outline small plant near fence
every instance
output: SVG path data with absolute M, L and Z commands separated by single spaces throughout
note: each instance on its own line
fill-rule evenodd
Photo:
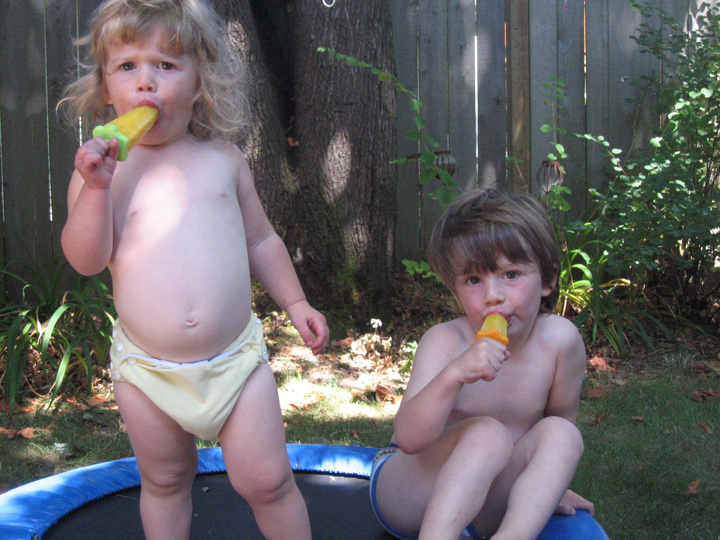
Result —
M 62 287 L 69 267 L 64 258 L 58 258 L 48 272 L 35 265 L 27 265 L 29 278 L 24 278 L 6 268 L 2 272 L 6 280 L 14 281 L 22 287 L 22 299 L 18 304 L 5 303 L 0 309 L 0 376 L 4 397 L 12 413 L 24 390 L 43 395 L 49 394 L 53 400 L 67 385 L 77 391 L 82 388 L 91 393 L 95 366 L 105 367 L 111 342 L 110 336 L 116 316 L 108 288 L 99 276 L 79 277 L 73 288 L 67 290 Z

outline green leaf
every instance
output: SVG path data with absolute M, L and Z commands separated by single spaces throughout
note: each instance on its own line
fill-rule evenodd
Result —
M 417 141 L 421 140 L 422 136 L 421 132 L 417 130 L 410 130 L 406 132 L 405 136 L 408 140 L 413 141 Z
M 436 156 L 434 152 L 430 151 L 426 151 L 421 153 L 420 159 L 426 168 L 431 168 L 435 166 L 436 160 Z
M 436 177 L 436 172 L 434 168 L 424 169 L 419 178 L 417 182 L 421 185 L 424 185 Z

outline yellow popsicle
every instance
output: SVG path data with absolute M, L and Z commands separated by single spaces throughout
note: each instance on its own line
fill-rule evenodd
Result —
M 481 329 L 476 336 L 478 340 L 483 337 L 488 337 L 502 343 L 506 346 L 510 343 L 507 337 L 507 321 L 504 316 L 497 314 L 489 314 L 486 318 Z
M 118 161 L 122 161 L 126 160 L 130 149 L 151 129 L 158 117 L 158 110 L 150 106 L 139 106 L 109 123 L 103 126 L 98 126 L 93 129 L 93 137 L 101 137 L 109 142 L 113 138 L 117 138 L 120 144 L 120 151 L 118 155 Z

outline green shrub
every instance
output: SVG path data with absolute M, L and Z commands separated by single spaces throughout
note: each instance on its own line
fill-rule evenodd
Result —
M 621 168 L 615 161 L 618 174 L 602 192 L 594 192 L 598 205 L 597 236 L 607 247 L 607 268 L 613 276 L 634 275 L 677 315 L 688 319 L 717 322 L 720 318 L 720 272 L 716 262 L 720 260 L 720 160 L 718 154 L 720 143 L 720 85 L 717 74 L 720 63 L 720 8 L 703 4 L 704 14 L 697 18 L 698 29 L 683 33 L 682 25 L 659 9 L 635 4 L 635 8 L 646 16 L 637 40 L 644 50 L 662 61 L 663 71 L 643 78 L 644 96 L 656 96 L 658 123 L 655 136 L 650 142 L 652 151 L 625 160 Z

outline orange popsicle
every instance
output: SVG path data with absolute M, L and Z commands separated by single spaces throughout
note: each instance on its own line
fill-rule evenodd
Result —
M 122 161 L 126 160 L 130 149 L 151 129 L 158 117 L 158 110 L 150 106 L 139 106 L 109 123 L 103 126 L 98 126 L 93 129 L 93 137 L 101 137 L 109 142 L 113 138 L 117 138 L 120 144 L 120 151 L 118 155 L 118 161 Z
M 507 335 L 507 321 L 504 316 L 497 314 L 489 314 L 486 318 L 481 329 L 476 336 L 478 340 L 483 337 L 488 337 L 501 343 L 507 346 L 509 342 Z

